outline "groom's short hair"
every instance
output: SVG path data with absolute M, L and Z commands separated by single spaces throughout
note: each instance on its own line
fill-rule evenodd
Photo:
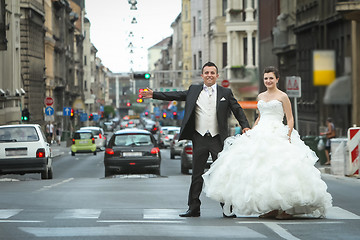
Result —
M 214 64 L 216 63 L 210 62 L 208 62 L 204 64 L 202 68 L 202 74 L 203 72 L 203 71 L 206 66 L 211 67 L 212 67 L 212 66 L 216 68 L 216 73 L 218 73 L 218 67 Z

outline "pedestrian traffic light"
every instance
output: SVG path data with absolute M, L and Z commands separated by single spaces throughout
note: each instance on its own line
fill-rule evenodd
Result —
M 166 119 L 167 115 L 165 111 L 162 115 L 163 118 Z
M 30 114 L 27 108 L 26 108 L 22 110 L 22 118 L 21 116 L 22 121 L 27 122 L 30 120 Z
M 173 119 L 175 119 L 176 121 L 177 117 L 177 112 L 173 112 Z

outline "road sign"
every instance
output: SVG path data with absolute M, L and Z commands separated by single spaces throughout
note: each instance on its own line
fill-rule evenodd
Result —
M 70 116 L 71 114 L 71 108 L 69 107 L 64 107 L 63 110 L 63 116 Z
M 88 121 L 88 114 L 86 113 L 80 113 L 80 121 L 83 122 Z
M 301 96 L 301 77 L 297 76 L 287 76 L 286 79 L 286 92 L 288 96 L 289 97 L 300 98 Z
M 54 101 L 53 98 L 49 97 L 46 97 L 44 101 L 44 102 L 46 106 L 50 106 L 53 105 Z
M 53 115 L 54 113 L 54 108 L 49 106 L 50 107 L 46 107 L 45 110 L 45 114 L 49 116 Z
M 221 84 L 223 87 L 229 87 L 230 83 L 229 81 L 225 79 L 225 80 L 222 81 Z

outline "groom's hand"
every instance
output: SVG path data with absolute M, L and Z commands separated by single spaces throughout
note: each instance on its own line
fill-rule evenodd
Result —
M 153 96 L 153 90 L 149 89 L 151 88 L 147 88 L 143 90 L 139 93 L 145 98 L 152 98 Z

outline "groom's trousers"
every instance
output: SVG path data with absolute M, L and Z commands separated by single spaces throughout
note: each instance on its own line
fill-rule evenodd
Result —
M 210 153 L 213 161 L 217 160 L 218 153 L 223 149 L 223 143 L 221 142 L 220 135 L 217 135 L 213 137 L 209 134 L 201 135 L 196 131 L 193 137 L 193 149 L 192 172 L 192 177 L 191 182 L 188 199 L 188 205 L 190 210 L 200 210 L 201 201 L 200 200 L 200 195 L 202 190 L 203 184 L 203 180 L 202 175 L 204 172 L 208 158 Z

